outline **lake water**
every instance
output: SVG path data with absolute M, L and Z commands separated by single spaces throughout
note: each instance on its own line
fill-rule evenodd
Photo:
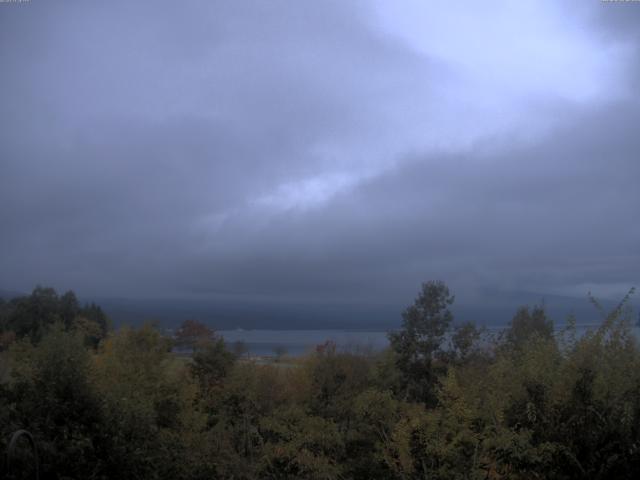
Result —
M 234 342 L 243 341 L 252 355 L 274 355 L 275 348 L 282 348 L 286 351 L 287 355 L 298 356 L 314 350 L 316 346 L 332 340 L 341 349 L 349 349 L 370 348 L 376 350 L 384 349 L 388 344 L 385 331 L 358 331 L 336 330 L 224 330 L 216 332 L 222 336 L 232 350 Z
M 333 341 L 340 350 L 360 350 L 364 349 L 381 350 L 388 346 L 387 331 L 322 330 L 239 330 L 223 330 L 216 332 L 223 336 L 230 349 L 233 349 L 233 344 L 238 341 L 243 341 L 251 355 L 268 356 L 275 354 L 275 349 L 283 348 L 287 355 L 298 356 L 314 350 L 316 346 L 328 341 Z M 575 333 L 579 336 L 589 330 L 597 328 L 598 324 L 577 324 Z M 498 333 L 506 327 L 503 326 L 486 327 L 489 333 Z M 633 329 L 636 336 L 640 339 L 640 331 L 637 327 Z M 564 326 L 558 326 L 559 331 Z

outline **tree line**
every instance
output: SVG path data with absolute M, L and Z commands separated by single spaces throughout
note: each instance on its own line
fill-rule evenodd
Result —
M 78 479 L 493 479 L 585 479 L 634 478 L 640 468 L 640 350 L 632 329 L 628 295 L 613 311 L 603 314 L 602 325 L 580 336 L 573 317 L 558 331 L 542 307 L 520 308 L 504 331 L 493 336 L 471 324 L 455 324 L 450 308 L 454 299 L 445 283 L 433 281 L 423 284 L 414 303 L 403 312 L 401 329 L 389 334 L 389 348 L 381 352 L 344 351 L 329 341 L 295 362 L 293 368 L 242 361 L 213 331 L 198 322 L 185 322 L 171 339 L 151 324 L 113 330 L 104 312 L 96 305 L 80 306 L 72 291 L 59 296 L 53 289 L 37 288 L 28 296 L 0 302 L 0 451 L 5 452 L 12 431 L 27 429 L 37 441 L 41 459 L 41 478 Z M 171 353 L 176 341 L 193 349 L 191 358 Z M 29 452 L 24 449 L 20 473 L 29 475 Z

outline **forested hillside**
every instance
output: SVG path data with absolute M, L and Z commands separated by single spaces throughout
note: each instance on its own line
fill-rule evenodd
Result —
M 588 479 L 635 478 L 640 468 L 640 351 L 632 330 L 628 296 L 611 312 L 602 312 L 602 326 L 578 337 L 574 318 L 558 333 L 542 307 L 520 308 L 503 334 L 491 336 L 471 324 L 457 325 L 449 309 L 454 299 L 443 282 L 428 282 L 423 285 L 415 302 L 402 313 L 402 329 L 389 334 L 390 348 L 383 352 L 342 351 L 329 341 L 303 357 L 285 364 L 262 365 L 234 355 L 219 337 L 198 322 L 186 322 L 174 338 L 168 338 L 152 325 L 114 330 L 98 305 L 81 306 L 71 291 L 61 296 L 51 289 L 37 288 L 30 296 L 0 302 L 0 449 L 4 453 L 13 432 L 26 428 L 38 442 L 42 478 L 102 479 L 507 479 Z M 23 447 L 11 461 L 16 477 L 33 475 L 29 449 Z M 179 357 L 171 351 L 176 342 L 193 348 L 192 358 Z

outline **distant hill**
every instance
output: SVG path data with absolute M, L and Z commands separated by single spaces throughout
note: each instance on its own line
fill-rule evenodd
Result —
M 218 330 L 247 329 L 300 330 L 311 329 L 378 330 L 384 331 L 398 328 L 401 323 L 401 314 L 407 305 L 389 304 L 300 302 L 236 301 L 227 300 L 221 301 L 171 300 L 149 300 L 96 298 L 91 300 L 102 306 L 116 326 L 125 324 L 136 325 L 149 320 L 156 321 L 165 327 L 173 327 L 185 319 L 197 319 Z M 472 321 L 479 325 L 494 326 L 506 325 L 511 319 L 519 306 L 541 304 L 541 296 L 523 294 L 497 302 L 474 305 L 454 304 L 453 311 L 456 322 Z M 547 311 L 557 325 L 563 324 L 569 314 L 575 314 L 579 323 L 598 323 L 602 319 L 587 299 L 548 296 L 544 298 Z M 613 308 L 616 303 L 604 301 L 605 308 Z
M 170 300 L 146 300 L 97 298 L 92 300 L 101 305 L 116 326 L 124 324 L 136 325 L 148 320 L 154 320 L 166 327 L 171 327 L 186 319 L 196 319 L 206 323 L 215 329 L 277 329 L 281 330 L 294 329 L 368 329 L 387 330 L 399 324 L 399 309 L 392 305 L 379 306 L 371 305 L 268 302 Z
M 299 330 L 330 329 L 384 331 L 400 328 L 401 313 L 409 304 L 395 303 L 379 304 L 362 302 L 278 301 L 256 300 L 191 300 L 169 299 L 133 299 L 90 297 L 79 297 L 81 303 L 94 302 L 101 306 L 116 326 L 127 324 L 139 325 L 147 321 L 157 321 L 162 327 L 173 328 L 186 319 L 197 319 L 218 330 L 251 329 Z M 492 326 L 502 326 L 508 323 L 519 306 L 540 304 L 543 300 L 548 313 L 557 326 L 563 324 L 569 314 L 575 314 L 579 323 L 597 323 L 601 321 L 599 314 L 586 298 L 578 298 L 536 294 L 524 292 L 487 292 L 486 297 L 473 304 L 463 304 L 458 297 L 453 306 L 455 323 L 470 321 L 479 325 Z M 29 294 L 27 293 L 0 289 L 0 298 L 8 299 Z M 607 309 L 613 308 L 617 302 L 603 301 L 603 306 Z
M 3 300 L 8 300 L 16 297 L 29 295 L 27 293 L 0 289 L 0 298 L 5 299 Z

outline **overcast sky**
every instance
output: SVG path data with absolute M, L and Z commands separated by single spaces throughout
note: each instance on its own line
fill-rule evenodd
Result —
M 413 298 L 423 280 L 444 279 L 464 304 L 493 300 L 519 293 L 584 297 L 587 291 L 615 299 L 640 282 L 640 2 L 518 0 L 365 2 L 347 1 L 33 1 L 0 4 L 0 289 L 28 291 L 38 283 L 93 296 L 389 302 Z

